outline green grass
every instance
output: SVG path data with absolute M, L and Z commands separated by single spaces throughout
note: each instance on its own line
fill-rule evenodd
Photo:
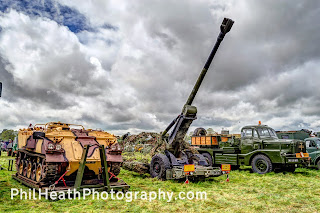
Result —
M 18 196 L 11 200 L 10 197 L 10 188 L 21 188 L 26 191 L 29 189 L 14 180 L 10 176 L 16 172 L 0 170 L 0 212 L 8 211 L 27 212 L 107 212 L 167 212 L 171 211 L 178 212 L 259 212 L 315 212 L 320 211 L 320 170 L 298 168 L 295 173 L 270 173 L 266 175 L 260 175 L 251 173 L 249 167 L 241 170 L 231 172 L 230 176 L 230 182 L 226 182 L 226 175 L 215 178 L 211 178 L 201 182 L 193 182 L 189 184 L 184 184 L 183 181 L 160 181 L 155 179 L 151 179 L 148 175 L 141 176 L 136 173 L 122 170 L 120 176 L 124 180 L 131 186 L 130 191 L 158 191 L 159 188 L 166 191 L 172 191 L 176 197 L 179 191 L 207 191 L 207 200 L 174 200 L 169 203 L 165 200 L 158 200 L 151 202 L 139 199 L 129 202 L 114 200 L 94 200 L 90 199 L 82 200 L 67 200 L 51 201 L 43 199 L 41 200 L 20 200 Z M 7 157 L 2 156 L 0 159 L 0 165 L 6 168 L 8 163 Z

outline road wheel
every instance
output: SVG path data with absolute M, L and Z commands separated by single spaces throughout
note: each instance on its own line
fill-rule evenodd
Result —
M 27 175 L 27 167 L 28 163 L 27 165 L 28 162 L 25 160 L 23 160 L 23 173 L 22 174 L 25 178 Z
M 258 155 L 254 157 L 251 164 L 252 166 L 252 170 L 257 173 L 260 174 L 264 174 L 272 171 L 272 163 L 270 159 L 267 156 L 263 155 Z
M 36 182 L 40 182 L 42 175 L 42 171 L 43 173 L 42 169 L 42 165 L 40 164 L 38 164 L 36 170 Z
M 24 161 L 22 160 L 20 160 L 19 164 L 18 168 L 19 166 L 18 170 L 18 173 L 21 175 L 23 175 Z
M 212 157 L 209 153 L 204 153 L 202 154 L 206 160 L 208 164 L 208 165 L 212 167 L 213 166 L 213 162 Z
M 161 154 L 157 154 L 152 158 L 150 166 L 150 173 L 152 178 L 154 178 L 156 177 L 160 179 L 165 179 L 166 177 L 166 171 L 169 167 L 170 169 L 170 164 L 169 160 L 166 155 Z
M 32 168 L 31 175 L 31 179 L 34 180 L 36 179 L 36 174 L 37 164 L 35 163 L 33 163 Z
M 31 161 L 28 161 L 27 166 L 27 178 L 29 178 L 30 180 L 31 176 L 32 169 L 32 165 Z
M 19 172 L 20 164 L 21 160 L 22 162 L 22 157 L 20 152 L 18 152 L 16 159 L 16 171 L 19 173 L 17 174 L 21 174 Z

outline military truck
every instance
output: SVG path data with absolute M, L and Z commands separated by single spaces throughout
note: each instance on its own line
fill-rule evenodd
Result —
M 299 140 L 279 139 L 274 129 L 266 125 L 252 125 L 246 126 L 241 129 L 241 138 L 230 136 L 229 138 L 222 140 L 223 137 L 219 136 L 192 136 L 193 145 L 197 147 L 198 152 L 202 154 L 211 165 L 230 164 L 237 168 L 242 165 L 251 166 L 253 171 L 260 174 L 264 174 L 272 171 L 275 169 L 280 169 L 293 172 L 298 165 L 308 166 L 310 162 L 310 158 L 306 150 L 306 142 Z M 200 140 L 201 145 L 195 142 Z M 199 139 L 196 137 L 203 137 Z
M 312 131 L 305 129 L 300 129 L 302 130 L 294 131 L 276 131 L 277 136 L 281 139 L 289 139 L 300 140 L 304 140 L 306 138 L 310 137 L 310 136 L 312 132 Z
M 312 131 L 304 129 L 296 131 L 277 131 L 277 134 L 279 138 L 287 138 L 295 140 L 304 140 L 306 144 L 306 150 L 309 155 L 311 159 L 310 164 L 310 166 L 315 167 L 320 170 L 320 138 L 318 137 L 311 137 L 312 133 Z M 316 135 L 318 136 L 317 132 Z
M 310 166 L 316 166 L 319 171 L 320 169 L 320 138 L 316 137 L 308 137 L 310 138 L 305 138 L 304 140 L 306 143 L 306 149 L 309 154 L 310 158 L 311 156 L 311 161 Z

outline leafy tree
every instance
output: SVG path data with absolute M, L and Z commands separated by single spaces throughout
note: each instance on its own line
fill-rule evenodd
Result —
M 14 139 L 16 136 L 16 134 L 14 130 L 10 130 L 4 129 L 0 135 L 0 140 L 7 141 L 10 139 L 14 140 Z

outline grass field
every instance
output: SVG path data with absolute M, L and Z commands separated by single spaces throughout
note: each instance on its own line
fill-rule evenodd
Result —
M 171 211 L 178 212 L 262 212 L 315 212 L 320 211 L 320 171 L 313 169 L 305 169 L 301 168 L 297 169 L 295 173 L 270 173 L 266 175 L 260 175 L 251 173 L 249 168 L 245 168 L 240 170 L 231 172 L 230 177 L 230 182 L 226 182 L 226 175 L 215 178 L 211 178 L 205 181 L 187 184 L 176 181 L 160 181 L 155 179 L 151 179 L 148 175 L 142 176 L 136 173 L 122 170 L 120 176 L 124 180 L 131 186 L 130 191 L 134 192 L 139 191 L 145 191 L 147 192 L 160 190 L 173 192 L 176 197 L 180 191 L 205 191 L 207 194 L 207 200 L 175 200 L 168 202 L 165 200 L 156 200 L 152 202 L 140 199 L 127 202 L 124 200 L 95 200 L 91 199 L 81 200 L 66 200 L 52 201 L 43 199 L 41 200 L 20 200 L 19 196 L 15 197 L 11 200 L 10 195 L 11 188 L 22 188 L 25 192 L 29 189 L 14 180 L 10 176 L 16 172 L 0 170 L 0 212 L 8 211 L 27 212 L 125 212 L 167 212 Z M 0 165 L 7 168 L 7 157 L 2 156 L 0 159 Z

